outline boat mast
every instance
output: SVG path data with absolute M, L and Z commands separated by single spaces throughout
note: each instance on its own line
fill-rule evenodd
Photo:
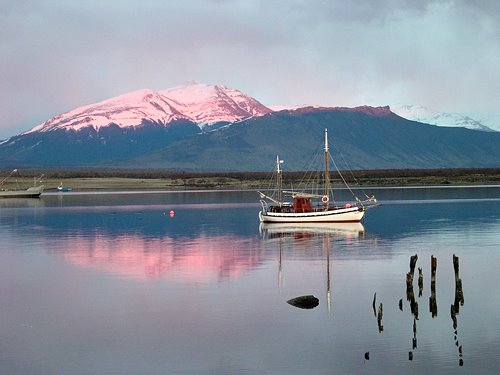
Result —
M 325 167 L 324 176 L 324 196 L 329 197 L 329 171 L 328 166 L 329 158 L 328 137 L 328 131 L 325 127 L 325 138 L 324 159 L 324 163 Z M 326 206 L 328 203 L 328 199 L 325 203 Z
M 0 182 L 0 186 L 4 184 L 5 182 L 6 181 L 15 173 L 19 172 L 17 171 L 19 170 L 15 169 L 11 172 L 10 173 L 10 174 L 2 180 Z
M 278 154 L 276 159 L 277 177 L 277 185 L 278 203 L 279 207 L 282 207 L 283 200 L 282 199 L 282 172 L 280 166 L 283 162 L 283 160 L 280 160 Z

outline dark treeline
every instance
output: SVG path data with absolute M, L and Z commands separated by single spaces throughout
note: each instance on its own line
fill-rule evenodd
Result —
M 357 170 L 351 172 L 357 177 L 363 177 L 367 178 L 376 177 L 452 177 L 468 176 L 472 175 L 495 176 L 500 175 L 500 168 L 458 168 L 446 169 L 388 169 L 366 170 Z
M 129 178 L 152 179 L 181 179 L 204 178 L 226 178 L 240 180 L 260 180 L 270 178 L 271 172 L 203 172 L 181 171 L 170 171 L 146 169 L 139 170 L 135 169 L 51 169 L 47 170 L 31 169 L 19 169 L 16 175 L 20 177 L 31 177 L 44 174 L 45 178 L 63 179 L 68 178 Z M 347 180 L 358 179 L 363 180 L 380 179 L 423 179 L 432 177 L 445 179 L 451 179 L 475 177 L 494 182 L 500 179 L 500 168 L 456 168 L 452 169 L 393 169 L 359 170 L 342 172 Z M 296 172 L 284 172 L 283 176 L 285 180 L 293 181 L 302 179 L 305 172 L 298 171 Z M 0 175 L 5 176 L 12 171 L 2 170 Z M 334 180 L 336 176 L 332 171 L 331 175 Z

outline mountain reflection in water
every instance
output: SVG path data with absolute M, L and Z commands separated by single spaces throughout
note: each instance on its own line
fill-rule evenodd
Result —
M 83 267 L 91 267 L 103 270 L 122 277 L 127 277 L 135 279 L 173 278 L 186 281 L 207 283 L 237 278 L 263 261 L 258 251 L 250 251 L 256 247 L 250 244 L 251 240 L 228 235 L 215 237 L 201 236 L 187 238 L 176 238 L 166 237 L 145 239 L 139 235 L 123 236 L 95 235 L 91 236 L 87 235 L 69 237 L 59 240 L 58 249 L 53 252 L 70 263 Z
M 378 209 L 369 211 L 363 224 L 259 225 L 256 192 L 184 192 L 180 193 L 48 195 L 37 201 L 0 201 L 0 283 L 2 340 L 2 373 L 47 375 L 57 373 L 80 375 L 104 373 L 131 374 L 188 373 L 241 374 L 360 374 L 453 374 L 459 372 L 489 374 L 498 372 L 498 314 L 500 303 L 497 293 L 500 233 L 500 187 L 477 188 L 383 189 L 374 193 L 385 201 Z M 309 294 L 319 298 L 319 305 L 311 310 L 298 309 L 286 301 Z M 417 253 L 418 259 L 413 266 L 414 278 L 407 284 L 408 260 Z M 453 254 L 460 258 L 459 268 L 453 263 Z

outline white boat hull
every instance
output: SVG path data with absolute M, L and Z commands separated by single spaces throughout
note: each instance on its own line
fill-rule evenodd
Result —
M 365 210 L 363 208 L 355 207 L 349 208 L 341 208 L 333 210 L 301 213 L 287 213 L 267 212 L 259 211 L 259 221 L 265 223 L 310 223 L 333 222 L 360 222 L 365 214 Z
M 0 193 L 0 198 L 38 198 L 42 193 L 44 189 L 44 185 L 39 185 L 41 186 L 31 187 L 26 190 L 1 190 Z

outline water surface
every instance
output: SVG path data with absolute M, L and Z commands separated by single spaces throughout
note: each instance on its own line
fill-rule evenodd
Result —
M 384 204 L 368 212 L 363 224 L 287 226 L 258 225 L 258 194 L 246 191 L 176 192 L 93 194 L 64 193 L 43 195 L 39 200 L 0 200 L 0 373 L 17 374 L 161 374 L 169 373 L 226 374 L 434 373 L 496 373 L 500 362 L 497 352 L 500 343 L 498 286 L 500 282 L 500 187 L 448 187 L 444 188 L 411 188 L 367 189 L 367 195 L 376 194 Z M 419 296 L 418 269 L 412 287 L 419 314 L 412 313 L 407 297 L 406 276 L 411 255 L 418 254 L 417 268 L 422 267 L 423 287 Z M 459 258 L 464 299 L 453 319 L 450 308 L 455 302 L 456 279 L 452 262 L 453 253 Z M 308 310 L 287 305 L 288 299 L 310 294 L 320 298 L 319 307 Z M 430 312 L 431 283 L 430 255 L 438 257 L 435 292 L 437 311 Z M 380 302 L 383 306 L 382 320 L 376 320 Z M 371 306 L 376 292 L 376 312 Z

